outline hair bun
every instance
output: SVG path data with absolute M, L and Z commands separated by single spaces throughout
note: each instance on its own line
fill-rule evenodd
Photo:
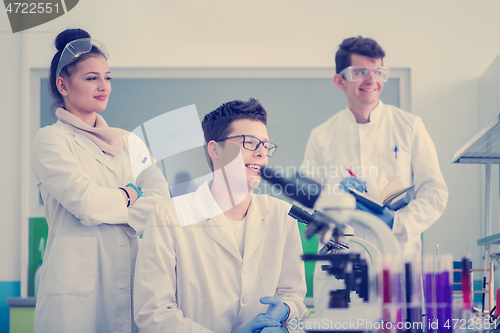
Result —
M 86 38 L 91 38 L 90 34 L 84 30 L 82 29 L 68 29 L 63 31 L 56 37 L 55 42 L 55 46 L 58 51 L 62 51 L 67 44 L 72 41 L 77 39 Z

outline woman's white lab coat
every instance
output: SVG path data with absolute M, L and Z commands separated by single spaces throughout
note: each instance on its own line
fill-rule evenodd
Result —
M 135 318 L 141 332 L 224 333 L 236 332 L 257 315 L 266 311 L 267 305 L 260 304 L 259 299 L 264 296 L 279 296 L 290 308 L 290 319 L 300 319 L 306 310 L 303 301 L 306 291 L 303 262 L 300 257 L 302 252 L 301 241 L 296 221 L 287 215 L 291 205 L 281 200 L 264 195 L 253 195 L 247 215 L 243 259 L 227 220 L 218 208 L 206 183 L 195 192 L 158 204 L 147 225 L 137 261 L 134 297 Z M 185 221 L 199 221 L 192 224 Z M 179 219 L 184 221 L 182 227 Z
M 40 129 L 34 139 L 32 162 L 39 189 L 44 202 L 49 232 L 42 270 L 35 315 L 35 332 L 136 332 L 137 328 L 133 320 L 132 293 L 135 261 L 138 249 L 138 235 L 142 234 L 146 221 L 156 202 L 168 195 L 167 183 L 141 140 L 133 134 L 124 131 L 123 151 L 115 156 L 105 155 L 94 142 L 59 121 L 56 124 Z M 145 195 L 128 208 L 119 188 L 129 183 L 141 187 Z

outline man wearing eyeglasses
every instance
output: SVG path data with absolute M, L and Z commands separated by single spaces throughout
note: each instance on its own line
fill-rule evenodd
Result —
M 357 208 L 371 213 L 382 219 L 392 230 L 400 242 L 405 257 L 421 254 L 421 234 L 440 217 L 446 206 L 448 190 L 440 170 L 435 147 L 420 117 L 393 106 L 384 104 L 379 97 L 389 76 L 389 69 L 383 66 L 383 60 L 385 53 L 375 40 L 359 36 L 345 39 L 341 44 L 336 54 L 336 75 L 332 78 L 335 85 L 344 92 L 347 98 L 347 108 L 338 113 L 312 131 L 306 148 L 302 169 L 315 179 L 325 185 L 324 190 L 334 191 L 337 184 L 344 190 L 352 186 L 375 199 L 379 199 L 379 180 L 384 172 L 389 181 L 398 175 L 403 186 L 414 186 L 414 197 L 406 207 L 393 211 L 386 207 L 380 215 L 358 203 Z M 370 238 L 369 231 L 358 228 L 355 231 L 355 235 L 374 242 L 377 247 L 377 241 Z M 352 170 L 352 177 L 347 169 Z
M 204 184 L 195 192 L 159 204 L 149 219 L 137 259 L 134 296 L 135 319 L 141 331 L 196 333 L 220 332 L 251 333 L 266 328 L 265 332 L 287 332 L 284 327 L 289 322 L 296 324 L 306 311 L 303 301 L 306 291 L 303 263 L 301 259 L 302 249 L 297 222 L 287 215 L 291 205 L 281 200 L 264 195 L 252 194 L 260 181 L 260 170 L 275 153 L 277 146 L 269 141 L 266 125 L 267 117 L 266 111 L 256 99 L 227 102 L 205 116 L 202 125 L 205 137 L 207 159 L 213 172 L 213 180 Z

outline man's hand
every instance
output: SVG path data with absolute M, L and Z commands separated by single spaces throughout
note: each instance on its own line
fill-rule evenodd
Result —
M 267 311 L 266 309 L 265 315 L 272 317 L 280 323 L 287 319 L 289 313 L 289 309 L 287 305 L 283 303 L 281 299 L 278 297 L 262 297 L 259 301 L 263 304 L 269 304 Z
M 279 327 L 281 326 L 279 322 L 272 317 L 264 314 L 259 314 L 242 328 L 239 332 L 240 333 L 251 333 L 258 332 L 267 327 Z
M 354 188 L 355 189 L 360 192 L 365 192 L 366 190 L 366 182 L 356 177 L 346 177 L 340 182 L 339 187 L 343 190 L 347 192 L 350 187 Z
M 361 203 L 360 202 L 356 202 L 356 209 L 370 213 L 375 216 L 382 220 L 392 229 L 394 221 L 394 211 L 387 207 L 384 207 L 383 210 L 382 214 L 379 214 L 373 211 Z
M 288 330 L 286 328 L 282 327 L 266 327 L 260 332 L 263 333 L 288 333 Z

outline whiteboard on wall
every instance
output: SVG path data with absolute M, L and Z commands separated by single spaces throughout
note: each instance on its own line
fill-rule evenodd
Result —
M 332 79 L 335 72 L 335 68 L 296 69 L 298 68 L 262 69 L 257 68 L 241 69 L 222 68 L 218 69 L 111 69 L 112 89 L 107 109 L 101 113 L 109 125 L 131 131 L 147 121 L 165 113 L 190 105 L 195 104 L 201 122 L 204 115 L 226 102 L 237 99 L 247 100 L 251 97 L 258 99 L 268 112 L 268 132 L 271 141 L 278 145 L 276 155 L 269 159 L 269 165 L 290 175 L 300 166 L 308 138 L 312 129 L 346 107 L 347 103 L 345 94 L 334 85 Z M 391 69 L 391 78 L 385 84 L 381 99 L 384 103 L 394 105 L 410 111 L 410 69 Z M 183 171 L 193 179 L 209 172 L 204 155 L 200 154 L 200 163 L 196 165 L 178 165 L 184 160 L 182 155 L 171 157 L 159 164 L 168 180 L 170 185 L 175 185 L 177 176 Z M 48 91 L 48 79 L 43 76 L 38 78 L 40 84 L 39 125 L 42 127 L 53 123 L 57 120 L 50 112 L 52 100 Z M 273 194 L 267 184 L 261 184 L 260 193 Z M 175 140 L 164 145 L 176 144 Z

